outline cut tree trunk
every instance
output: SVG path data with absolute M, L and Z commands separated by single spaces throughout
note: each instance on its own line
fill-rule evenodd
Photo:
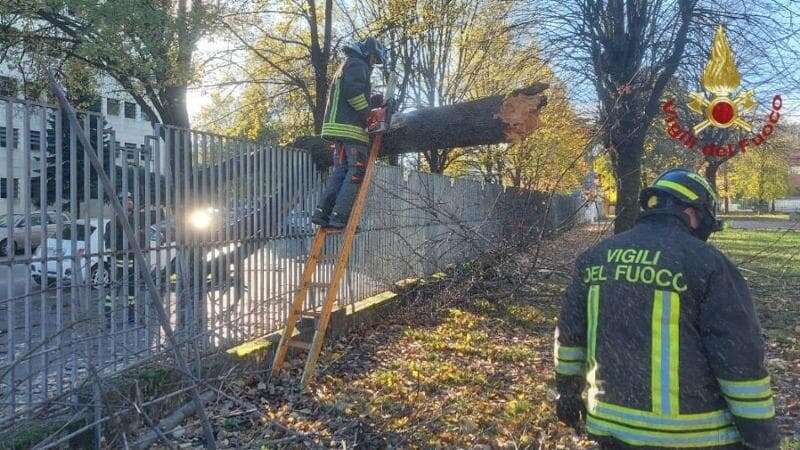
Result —
M 540 110 L 547 105 L 547 97 L 541 94 L 549 85 L 541 83 L 535 83 L 527 87 L 513 91 L 508 95 L 498 95 L 441 107 L 426 108 L 395 114 L 392 118 L 390 128 L 384 139 L 381 156 L 388 156 L 433 150 L 503 143 L 523 139 L 538 128 Z M 332 161 L 328 143 L 319 136 L 300 136 L 291 146 L 309 152 L 318 170 L 324 171 L 331 165 Z M 221 182 L 226 182 L 227 174 L 235 172 L 226 170 L 229 164 L 236 168 L 242 160 L 253 161 L 259 157 L 259 149 L 244 155 L 231 158 L 205 169 L 209 173 L 222 173 Z
M 442 107 L 426 108 L 395 114 L 392 119 L 390 128 L 386 135 L 381 153 L 382 156 L 421 152 L 426 150 L 465 147 L 509 142 L 523 138 L 538 128 L 539 111 L 547 104 L 546 96 L 540 94 L 547 88 L 547 84 L 535 83 L 525 88 L 516 90 L 508 95 L 498 95 Z M 325 141 L 318 136 L 304 136 L 297 139 L 292 146 L 310 152 L 319 169 L 323 170 L 329 166 L 331 160 L 328 147 Z

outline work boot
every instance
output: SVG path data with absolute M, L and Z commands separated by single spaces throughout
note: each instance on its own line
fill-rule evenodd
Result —
M 342 216 L 334 211 L 331 215 L 330 219 L 329 219 L 326 227 L 336 229 L 342 229 L 346 227 L 347 222 L 347 218 Z
M 316 208 L 311 218 L 311 222 L 321 227 L 325 227 L 328 226 L 328 217 L 321 208 Z

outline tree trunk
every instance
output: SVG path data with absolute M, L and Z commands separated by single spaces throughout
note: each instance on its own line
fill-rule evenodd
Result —
M 539 94 L 547 88 L 546 84 L 537 83 L 513 92 L 508 96 L 499 95 L 441 107 L 421 109 L 397 114 L 393 116 L 390 129 L 386 134 L 381 154 L 385 156 L 436 150 L 509 142 L 526 136 L 537 128 L 539 112 L 547 103 L 546 97 Z M 294 141 L 294 147 L 306 150 L 311 153 L 320 170 L 327 168 L 331 164 L 326 142 L 317 136 L 303 136 Z
M 719 166 L 718 164 L 712 164 L 707 164 L 705 171 L 705 177 L 709 184 L 716 189 L 717 175 L 718 170 Z
M 429 171 L 432 173 L 443 174 L 446 167 L 447 158 L 449 153 L 449 149 L 445 149 L 441 150 L 430 150 L 422 153 L 428 164 Z
M 639 194 L 641 186 L 641 166 L 642 146 L 634 142 L 628 142 L 627 147 L 620 148 L 615 167 L 615 173 L 617 181 L 617 195 L 615 227 L 615 235 L 632 228 L 639 214 Z

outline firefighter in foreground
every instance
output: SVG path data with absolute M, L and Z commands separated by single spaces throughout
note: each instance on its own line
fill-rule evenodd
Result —
M 312 222 L 320 226 L 340 229 L 345 227 L 360 184 L 365 174 L 368 155 L 369 136 L 366 129 L 370 112 L 370 105 L 378 106 L 384 102 L 381 95 L 371 96 L 370 75 L 374 65 L 384 63 L 386 57 L 384 48 L 375 38 L 368 38 L 363 41 L 345 46 L 344 51 L 346 58 L 334 77 L 333 83 L 329 93 L 321 135 L 323 139 L 331 142 L 334 164 L 333 173 L 329 176 L 318 206 L 312 216 Z
M 608 239 L 578 257 L 575 275 L 563 298 L 555 343 L 555 368 L 558 393 L 557 412 L 559 419 L 576 429 L 584 419 L 588 433 L 606 449 L 640 447 L 699 448 L 777 448 L 779 440 L 774 419 L 775 411 L 760 328 L 745 281 L 732 262 L 705 240 L 720 227 L 715 217 L 715 192 L 701 176 L 687 170 L 675 169 L 663 173 L 639 198 L 643 211 L 634 229 Z M 585 404 L 581 398 L 585 386 L 588 390 Z

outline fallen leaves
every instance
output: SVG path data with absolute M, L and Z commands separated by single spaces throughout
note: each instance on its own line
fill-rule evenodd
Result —
M 231 393 L 261 407 L 257 415 L 235 416 L 240 406 L 220 401 L 212 414 L 221 447 L 235 448 L 427 448 L 436 447 L 486 449 L 519 448 L 554 449 L 590 449 L 593 443 L 555 420 L 552 358 L 553 330 L 558 311 L 558 297 L 567 279 L 559 274 L 570 273 L 573 257 L 597 241 L 581 229 L 542 244 L 537 265 L 532 264 L 533 251 L 512 262 L 519 267 L 549 267 L 545 270 L 536 270 L 524 286 L 511 286 L 498 281 L 489 293 L 481 277 L 471 274 L 443 289 L 428 286 L 409 307 L 384 322 L 351 332 L 327 345 L 320 362 L 317 382 L 304 394 L 296 388 L 303 367 L 300 359 L 289 361 L 285 377 L 269 381 L 265 374 L 257 374 L 250 383 L 227 383 Z M 769 278 L 757 279 L 756 302 L 782 307 L 777 313 L 761 319 L 766 329 L 782 330 L 782 339 L 770 336 L 768 354 L 783 432 L 800 434 L 800 384 L 800 350 L 796 339 L 800 318 L 788 297 L 776 301 L 771 295 L 791 296 L 796 304 L 798 291 L 769 290 Z M 184 424 L 177 438 L 198 445 L 200 430 L 196 423 Z M 431 306 L 433 298 L 443 307 Z

